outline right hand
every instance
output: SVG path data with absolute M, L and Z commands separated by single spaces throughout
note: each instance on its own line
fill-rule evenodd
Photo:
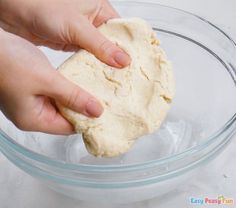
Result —
M 131 61 L 129 55 L 116 45 L 103 36 L 97 29 L 98 26 L 110 19 L 120 17 L 111 5 L 108 0 L 26 0 L 0 0 L 0 27 L 8 31 L 16 34 L 28 40 L 37 45 L 44 45 L 51 48 L 60 50 L 71 51 L 78 50 L 78 48 L 83 48 L 92 53 L 100 60 L 107 64 L 117 68 L 122 68 L 128 65 Z
M 71 109 L 87 116 L 96 117 L 100 116 L 103 110 L 101 104 L 91 95 L 65 78 L 51 66 L 47 59 L 39 49 L 29 42 L 19 37 L 4 31 L 0 29 L 0 109 L 19 129 L 30 131 L 39 131 L 47 133 L 60 134 L 69 134 L 74 132 L 73 126 L 58 112 L 56 106 L 55 108 L 54 100 Z

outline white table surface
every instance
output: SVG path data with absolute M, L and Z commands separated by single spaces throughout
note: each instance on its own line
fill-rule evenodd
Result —
M 201 168 L 200 174 L 196 177 L 189 181 L 188 181 L 176 190 L 161 197 L 146 201 L 128 205 L 115 205 L 103 206 L 103 208 L 109 207 L 116 208 L 152 208 L 193 207 L 197 206 L 189 203 L 189 196 L 200 197 L 210 197 L 215 198 L 221 195 L 228 197 L 234 198 L 234 205 L 223 207 L 232 207 L 236 206 L 236 150 L 236 134 L 232 141 L 228 146 L 215 160 Z M 17 168 L 12 164 L 0 153 L 0 208 L 80 208 L 94 208 L 99 206 L 74 200 L 58 194 L 44 186 L 40 183 Z M 149 2 L 154 2 L 186 10 L 204 17 L 223 29 L 236 41 L 236 0 L 153 0 L 149 0 Z M 214 206 L 212 205 L 208 207 L 221 207 L 223 206 Z M 198 205 L 199 208 L 204 206 Z

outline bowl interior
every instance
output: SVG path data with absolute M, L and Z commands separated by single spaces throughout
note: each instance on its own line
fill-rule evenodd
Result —
M 191 147 L 201 144 L 209 139 L 208 138 L 221 129 L 228 120 L 235 114 L 236 98 L 236 93 L 235 81 L 227 66 L 228 57 L 232 55 L 231 49 L 225 50 L 223 43 L 230 44 L 228 39 L 219 31 L 205 22 L 187 13 L 161 6 L 153 6 L 149 4 L 138 4 L 123 3 L 115 5 L 123 17 L 130 17 L 137 16 L 146 19 L 153 27 L 161 41 L 161 47 L 165 49 L 168 57 L 172 63 L 176 81 L 176 94 L 170 110 L 167 117 L 159 130 L 150 135 L 140 138 L 129 152 L 118 157 L 108 159 L 104 158 L 96 158 L 89 154 L 86 150 L 80 135 L 64 136 L 49 135 L 41 133 L 31 132 L 24 132 L 19 130 L 0 113 L 0 126 L 3 131 L 18 143 L 29 149 L 42 155 L 69 163 L 97 165 L 117 165 L 141 163 L 166 157 L 182 152 Z M 46 48 L 41 48 L 55 67 L 60 64 L 72 54 L 54 51 Z M 142 7 L 141 11 L 138 7 Z

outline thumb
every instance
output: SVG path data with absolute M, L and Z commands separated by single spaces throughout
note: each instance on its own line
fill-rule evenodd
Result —
M 78 45 L 83 48 L 94 54 L 97 58 L 109 65 L 119 68 L 125 67 L 125 66 L 129 65 L 131 60 L 130 59 L 129 55 L 120 48 L 115 44 L 110 41 L 99 32 L 97 28 L 92 25 L 86 18 L 82 17 L 82 20 L 78 22 L 79 21 L 74 21 L 73 23 L 69 25 L 70 29 L 68 30 L 71 31 L 66 34 L 70 37 L 67 37 L 67 39 L 71 44 Z
M 99 101 L 94 97 L 84 90 L 72 82 L 68 80 L 57 71 L 52 72 L 55 73 L 51 79 L 50 78 L 49 88 L 46 83 L 44 90 L 44 94 L 54 99 L 61 104 L 66 107 L 74 111 L 84 114 L 85 116 L 94 117 L 99 117 L 102 113 L 103 112 L 103 108 Z

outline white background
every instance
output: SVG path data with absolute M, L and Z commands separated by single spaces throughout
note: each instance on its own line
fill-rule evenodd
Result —
M 212 197 L 216 198 L 220 195 L 233 198 L 236 202 L 236 136 L 234 136 L 233 140 L 230 144 L 215 160 L 201 168 L 197 177 L 189 181 L 188 181 L 176 190 L 164 196 L 147 201 L 129 205 L 103 206 L 103 208 L 109 207 L 116 208 L 152 208 L 199 207 L 204 207 L 189 204 L 189 196 L 200 197 Z M 0 153 L 0 208 L 80 208 L 97 208 L 99 205 L 93 205 L 67 198 L 50 190 L 14 166 Z M 224 30 L 236 41 L 236 0 L 154 0 L 150 0 L 146 2 L 154 2 L 186 10 L 199 15 L 209 20 Z M 222 206 L 214 206 L 218 208 Z M 235 205 L 227 207 L 234 207 Z

